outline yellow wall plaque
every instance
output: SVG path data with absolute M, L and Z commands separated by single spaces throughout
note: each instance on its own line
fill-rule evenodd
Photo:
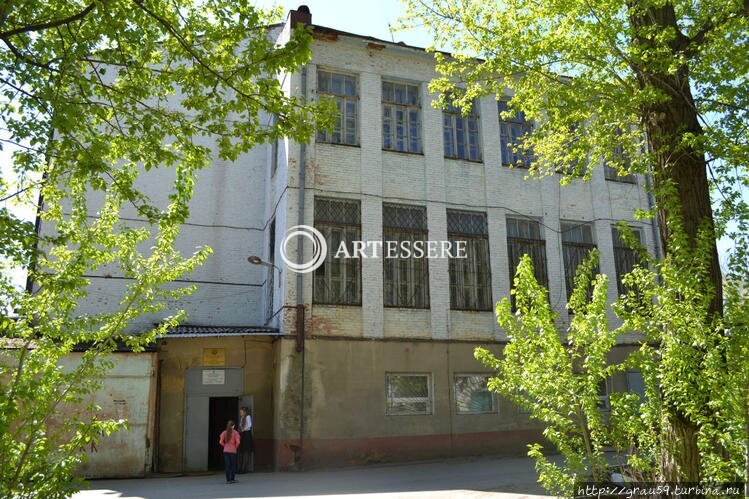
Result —
M 226 366 L 226 355 L 225 348 L 203 348 L 203 366 Z

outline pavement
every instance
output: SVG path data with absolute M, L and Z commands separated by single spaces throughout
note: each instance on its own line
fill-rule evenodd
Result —
M 226 484 L 223 472 L 207 475 L 114 480 L 91 480 L 89 489 L 75 494 L 73 499 L 128 499 L 255 498 L 259 497 L 278 498 L 403 498 L 432 498 L 436 499 L 459 498 L 535 498 L 548 497 L 538 483 L 533 461 L 528 458 L 512 458 L 484 457 L 427 462 L 368 466 L 364 467 L 298 472 L 261 472 L 238 475 L 236 484 Z

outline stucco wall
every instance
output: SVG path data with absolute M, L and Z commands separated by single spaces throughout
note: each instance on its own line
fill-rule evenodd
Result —
M 184 373 L 187 368 L 203 367 L 203 348 L 224 348 L 226 353 L 226 367 L 243 367 L 244 381 L 244 394 L 254 395 L 254 433 L 257 445 L 256 462 L 259 466 L 271 465 L 273 459 L 271 442 L 274 432 L 273 404 L 274 350 L 272 338 L 264 336 L 246 336 L 242 337 L 173 338 L 159 341 L 160 401 L 158 451 L 157 469 L 161 472 L 182 472 L 185 407 Z

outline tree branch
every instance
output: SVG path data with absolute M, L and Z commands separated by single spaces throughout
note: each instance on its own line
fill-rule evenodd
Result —
M 71 23 L 82 19 L 92 11 L 95 6 L 95 2 L 92 2 L 83 10 L 75 14 L 68 17 L 41 23 L 32 24 L 23 26 L 6 31 L 0 33 L 0 38 L 4 38 L 18 34 L 36 31 L 42 31 L 51 28 Z

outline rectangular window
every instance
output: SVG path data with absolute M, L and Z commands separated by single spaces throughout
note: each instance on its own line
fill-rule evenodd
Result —
M 426 207 L 406 205 L 383 204 L 383 266 L 384 306 L 389 307 L 429 308 L 428 269 L 428 259 L 423 257 L 417 258 L 413 252 L 409 258 L 401 257 L 401 248 L 405 246 L 413 248 L 415 242 L 419 241 L 421 245 L 428 239 Z M 395 246 L 394 257 L 387 253 Z
M 494 413 L 498 413 L 497 399 L 493 393 L 488 389 L 487 385 L 490 375 L 480 374 L 456 374 L 454 379 L 456 410 L 457 414 L 471 414 Z
M 463 116 L 460 109 L 452 105 L 443 110 L 443 122 L 444 156 L 448 158 L 463 159 L 473 161 L 481 161 L 481 153 L 479 137 L 479 109 L 478 104 L 475 100 L 471 105 L 471 110 L 467 116 Z
M 353 241 L 361 240 L 360 206 L 358 201 L 315 198 L 314 226 L 324 235 L 328 247 L 328 251 L 324 263 L 314 271 L 313 302 L 322 304 L 361 305 L 361 273 L 360 258 L 333 258 L 342 241 L 345 242 L 348 253 L 353 255 Z
M 610 410 L 610 395 L 612 391 L 612 382 L 611 378 L 607 378 L 600 381 L 599 384 L 598 394 L 599 396 L 599 407 L 604 410 Z
M 332 131 L 318 130 L 317 140 L 323 142 L 352 145 L 358 145 L 358 107 L 359 101 L 357 80 L 355 76 L 341 74 L 324 71 L 318 71 L 318 93 L 321 97 L 330 99 L 335 102 L 337 109 L 335 123 Z
M 509 102 L 507 99 L 500 99 L 498 104 L 500 135 L 500 143 L 502 163 L 505 166 L 512 166 L 524 168 L 529 168 L 532 158 L 532 152 L 522 150 L 522 144 L 525 136 L 531 133 L 533 129 L 532 123 L 528 121 L 522 111 L 515 111 L 513 115 L 508 118 L 503 118 L 501 113 L 510 111 Z
M 451 308 L 457 310 L 491 310 L 491 282 L 487 220 L 485 213 L 447 210 L 447 224 L 448 238 L 456 248 L 456 241 L 465 241 L 465 258 L 450 258 L 449 263 L 450 293 Z
M 383 134 L 383 149 L 403 152 L 422 153 L 421 126 L 421 117 L 419 93 L 419 85 L 382 81 Z
M 617 227 L 612 227 L 612 236 L 617 282 L 617 286 L 619 295 L 625 294 L 627 290 L 622 281 L 623 276 L 627 274 L 633 270 L 635 266 L 639 263 L 636 251 L 629 247 L 622 237 L 622 235 Z M 637 240 L 642 244 L 642 239 L 640 230 L 635 228 L 629 228 Z
M 645 401 L 647 398 L 645 392 L 645 385 L 643 376 L 641 372 L 635 371 L 627 371 L 626 373 L 627 387 L 628 391 L 637 394 L 640 398 L 641 401 Z
M 620 171 L 619 167 L 614 165 L 619 165 L 626 170 L 630 168 L 631 164 L 630 158 L 627 155 L 622 144 L 617 144 L 611 151 L 613 165 L 608 162 L 604 162 L 604 170 L 605 178 L 608 180 L 627 183 L 636 183 L 636 177 L 632 174 L 628 174 L 620 175 Z M 617 130 L 615 133 L 616 136 L 621 136 L 622 134 L 621 130 Z
M 433 411 L 431 380 L 431 374 L 399 374 L 389 373 L 386 377 L 386 415 L 430 415 Z
M 534 269 L 534 276 L 539 283 L 548 289 L 547 266 L 545 242 L 541 237 L 540 223 L 536 220 L 521 218 L 507 218 L 507 240 L 511 282 L 513 282 L 521 258 L 524 254 L 528 254 L 532 261 Z M 512 295 L 513 308 L 514 310 L 514 295 Z
M 590 251 L 596 247 L 593 241 L 592 230 L 592 226 L 584 223 L 566 222 L 561 222 L 561 234 L 564 264 L 566 290 L 568 303 L 571 297 L 574 287 L 574 279 L 578 268 L 589 255 Z M 591 297 L 592 289 L 589 289 L 589 298 Z
M 277 169 L 278 163 L 279 138 L 275 137 L 271 146 L 271 177 L 274 175 Z M 271 125 L 275 126 L 277 124 L 278 116 L 274 114 L 271 119 Z

